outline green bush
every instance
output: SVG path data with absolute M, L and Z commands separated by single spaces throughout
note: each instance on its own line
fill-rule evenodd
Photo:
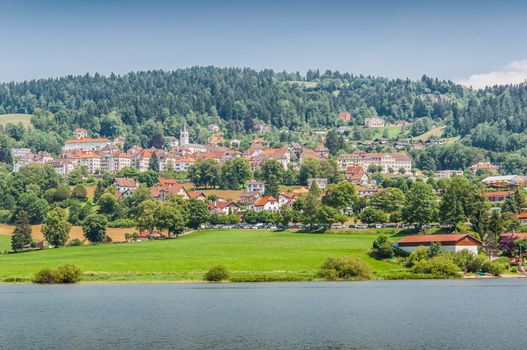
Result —
M 78 238 L 76 238 L 71 240 L 65 245 L 70 246 L 82 246 L 83 244 L 83 242 Z
M 491 274 L 495 276 L 498 276 L 505 270 L 503 264 L 497 261 L 493 261 L 487 260 L 482 264 L 481 268 L 483 272 L 486 272 Z
M 59 283 L 63 283 L 67 284 L 79 282 L 82 274 L 82 272 L 80 268 L 72 264 L 65 264 L 60 266 L 54 270 L 49 268 L 45 268 L 37 272 L 33 280 L 34 283 L 49 284 Z
M 514 267 L 511 267 L 510 271 L 513 273 L 517 273 L 518 272 L 518 268 L 516 266 L 512 266 Z
M 369 254 L 376 259 L 386 259 L 390 258 L 394 256 L 394 248 L 388 238 L 388 236 L 381 234 L 383 235 L 379 235 L 373 243 L 372 248 Z
M 225 267 L 220 265 L 221 266 L 216 266 L 212 268 L 204 275 L 204 279 L 210 282 L 219 282 L 228 279 L 230 275 L 228 271 Z
M 407 261 L 407 267 L 411 267 L 417 264 L 418 262 L 426 260 L 429 258 L 428 251 L 429 250 L 425 247 L 420 247 L 411 252 L 411 253 Z
M 450 277 L 457 276 L 460 269 L 453 261 L 451 258 L 444 256 L 439 255 L 427 260 L 422 260 L 417 262 L 413 267 L 413 272 L 420 273 L 426 273 L 434 275 L 440 277 Z
M 367 279 L 371 278 L 372 272 L 369 266 L 363 261 L 355 257 L 342 257 L 340 258 L 328 257 L 320 267 L 318 273 L 319 276 L 329 280 L 343 279 L 347 280 L 360 279 Z
M 34 283 L 45 284 L 49 284 L 58 283 L 58 277 L 56 271 L 49 268 L 44 268 L 37 272 L 34 277 L 33 281 Z

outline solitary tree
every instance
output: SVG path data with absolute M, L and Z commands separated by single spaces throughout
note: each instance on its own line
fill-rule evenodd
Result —
M 11 240 L 11 244 L 13 251 L 17 251 L 21 250 L 25 246 L 31 244 L 32 234 L 32 230 L 30 225 L 28 216 L 26 212 L 22 210 L 17 214 L 16 218 L 15 227 Z
M 65 245 L 69 238 L 71 226 L 67 220 L 68 216 L 66 210 L 58 207 L 56 207 L 49 212 L 42 226 L 42 231 L 43 235 L 48 243 L 56 247 L 60 247 Z
M 82 226 L 84 235 L 84 237 L 90 241 L 90 242 L 95 243 L 102 242 L 106 236 L 107 218 L 103 215 L 96 214 L 92 214 L 85 218 Z
M 437 205 L 435 195 L 431 186 L 421 181 L 417 181 L 408 192 L 406 198 L 405 205 L 402 212 L 404 221 L 411 224 L 415 224 L 419 230 L 423 227 L 422 226 L 429 223 L 436 218 L 437 212 Z

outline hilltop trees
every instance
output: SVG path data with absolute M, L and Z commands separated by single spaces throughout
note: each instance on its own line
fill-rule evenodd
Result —
M 15 228 L 12 235 L 11 240 L 11 246 L 14 252 L 24 249 L 22 247 L 29 245 L 32 239 L 32 231 L 28 216 L 26 212 L 22 210 L 18 212 L 16 217 L 15 224 Z

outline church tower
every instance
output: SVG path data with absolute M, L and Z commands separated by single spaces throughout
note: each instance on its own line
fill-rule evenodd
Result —
M 186 123 L 185 123 L 183 128 L 184 129 L 180 131 L 180 146 L 186 145 L 189 144 L 189 135 L 188 131 L 186 127 Z

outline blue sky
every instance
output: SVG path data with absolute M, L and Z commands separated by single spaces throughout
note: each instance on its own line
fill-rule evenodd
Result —
M 2 0 L 0 4 L 0 24 L 3 29 L 0 38 L 0 81 L 20 80 L 99 72 L 104 74 L 153 69 L 173 69 L 198 65 L 234 66 L 305 72 L 309 68 L 340 70 L 360 74 L 417 79 L 425 75 L 475 84 L 521 80 L 527 78 L 527 1 L 374 1 L 301 0 L 281 1 L 202 0 L 182 1 L 130 1 L 93 0 L 81 2 L 61 0 L 50 1 Z

